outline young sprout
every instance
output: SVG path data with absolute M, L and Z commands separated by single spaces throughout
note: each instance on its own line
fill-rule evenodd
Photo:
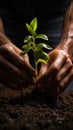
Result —
M 30 33 L 30 35 L 26 36 L 24 40 L 24 45 L 22 46 L 23 52 L 22 50 L 22 55 L 26 54 L 27 53 L 31 50 L 33 51 L 34 61 L 34 65 L 37 73 L 37 77 L 36 78 L 38 77 L 38 63 L 41 62 L 47 64 L 50 59 L 49 55 L 45 52 L 44 52 L 43 48 L 50 50 L 53 49 L 47 44 L 42 42 L 38 43 L 36 43 L 36 39 L 44 39 L 46 42 L 48 39 L 48 37 L 44 34 L 37 34 L 36 29 L 37 31 L 37 18 L 36 17 L 29 23 L 31 24 L 26 23 L 26 26 L 28 30 Z

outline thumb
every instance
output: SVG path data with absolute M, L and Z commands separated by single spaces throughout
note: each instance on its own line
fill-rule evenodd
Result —
M 23 58 L 26 62 L 26 63 L 30 65 L 29 58 L 29 57 L 26 53 L 23 57 Z
M 12 45 L 16 53 L 20 55 L 22 51 L 22 50 L 17 47 L 13 44 Z M 26 54 L 21 57 L 25 60 L 27 64 L 30 64 L 28 55 Z
M 48 67 L 48 64 L 46 64 L 42 63 L 41 66 L 39 73 L 39 78 L 43 75 L 45 75 L 43 74 L 47 71 Z

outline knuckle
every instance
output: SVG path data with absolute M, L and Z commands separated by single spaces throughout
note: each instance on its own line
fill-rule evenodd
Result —
M 59 70 L 59 66 L 56 64 L 53 65 L 53 70 L 56 72 L 60 71 Z
M 6 49 L 8 48 L 4 45 L 0 47 L 0 53 L 1 55 L 5 55 L 8 49 Z
M 7 44 L 6 44 L 0 47 L 0 54 L 6 54 L 10 52 L 11 52 L 12 47 L 10 48 L 11 47 Z
M 7 45 L 3 45 L 0 47 L 0 51 L 3 51 L 7 49 Z
M 65 84 L 64 82 L 59 84 L 60 89 L 63 89 Z
M 67 58 L 67 63 L 70 65 L 72 65 L 72 60 L 69 58 Z

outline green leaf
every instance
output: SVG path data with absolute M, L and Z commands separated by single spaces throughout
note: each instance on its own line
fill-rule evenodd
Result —
M 34 32 L 35 30 L 36 32 L 37 26 L 37 18 L 35 17 L 31 22 L 30 24 Z
M 38 59 L 37 64 L 40 62 L 43 63 L 47 64 L 47 60 L 42 59 Z
M 26 36 L 24 40 L 24 43 L 26 43 L 30 41 L 31 41 L 32 36 L 28 35 L 30 36 Z
M 42 52 L 42 59 L 49 61 L 50 59 L 49 55 L 43 51 Z
M 24 43 L 28 43 L 22 46 L 23 52 L 22 50 L 21 55 L 23 55 L 27 53 L 30 54 L 28 53 L 31 49 L 33 51 L 34 59 L 35 68 L 38 73 L 38 68 L 39 70 L 38 65 L 39 62 L 47 64 L 50 59 L 49 55 L 45 52 L 44 51 L 43 47 L 44 48 L 50 50 L 52 49 L 52 47 L 45 43 L 40 43 L 38 44 L 36 43 L 37 39 L 42 39 L 47 41 L 48 39 L 48 37 L 44 34 L 38 34 L 36 33 L 37 27 L 38 26 L 37 23 L 37 18 L 36 17 L 29 23 L 31 24 L 26 23 L 26 26 L 28 30 L 30 33 L 29 35 L 25 37 L 24 42 Z
M 30 44 L 24 45 L 23 44 L 22 49 L 28 52 L 28 50 L 33 50 L 33 44 L 32 43 L 28 43 Z
M 30 47 L 29 49 L 23 51 L 19 54 L 22 56 L 26 54 L 30 51 Z
M 25 54 L 26 54 L 32 49 L 30 48 L 24 50 Z
M 27 23 L 26 22 L 26 26 L 28 30 L 31 34 L 31 35 L 36 36 L 36 33 L 31 26 Z
M 26 54 L 25 51 L 23 51 L 19 54 L 22 56 Z
M 32 48 L 27 48 L 29 49 L 25 49 L 25 50 L 21 52 L 21 55 L 27 54 Z
M 44 44 L 43 46 L 45 49 L 52 50 L 52 47 L 49 45 L 45 43 Z
M 44 48 L 50 50 L 52 50 L 52 47 L 45 43 L 40 43 L 35 46 L 40 49 Z
M 36 61 L 40 58 L 41 58 L 42 52 L 42 50 L 40 50 L 35 47 L 34 51 L 33 49 L 34 53 L 34 57 Z
M 22 49 L 28 49 L 29 47 L 28 43 L 27 45 L 24 45 L 23 44 Z
M 37 38 L 44 39 L 44 40 L 48 40 L 48 37 L 44 34 L 39 34 L 35 37 Z
M 37 44 L 35 44 L 35 47 L 36 49 L 41 51 L 42 49 L 41 45 Z

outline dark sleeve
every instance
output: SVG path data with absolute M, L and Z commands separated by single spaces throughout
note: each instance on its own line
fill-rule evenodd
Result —
M 15 12 L 11 4 L 10 5 L 10 0 L 1 0 L 0 5 L 0 16 L 3 17 L 14 17 L 15 13 Z

